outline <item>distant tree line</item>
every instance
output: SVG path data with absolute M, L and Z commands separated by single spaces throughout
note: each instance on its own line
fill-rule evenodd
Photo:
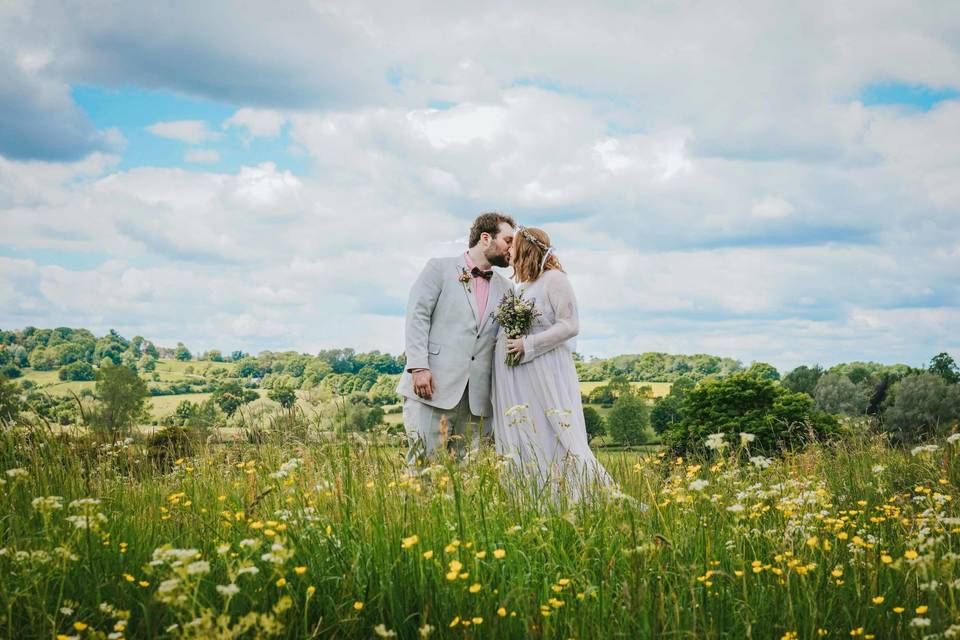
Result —
M 656 382 L 672 382 L 682 377 L 697 381 L 709 377 L 724 377 L 743 370 L 742 364 L 736 360 L 706 354 L 680 355 L 652 352 L 640 354 L 621 355 L 604 359 L 594 358 L 587 360 L 577 357 L 575 362 L 580 381 L 603 381 L 622 376 L 631 381 Z

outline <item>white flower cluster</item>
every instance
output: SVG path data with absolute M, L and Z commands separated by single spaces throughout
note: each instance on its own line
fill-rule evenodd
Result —
M 281 465 L 277 471 L 269 474 L 271 478 L 278 479 L 282 479 L 287 477 L 300 466 L 302 465 L 302 459 L 296 458 L 292 458 Z
M 960 433 L 954 433 L 947 437 L 946 440 L 947 443 L 952 445 L 960 441 Z
M 710 449 L 718 451 L 721 450 L 727 446 L 727 442 L 725 440 L 725 434 L 720 432 L 716 433 L 712 433 L 708 435 L 705 441 L 705 446 Z
M 149 564 L 152 566 L 160 566 L 166 564 L 174 568 L 181 567 L 199 558 L 201 554 L 198 550 L 193 548 L 187 549 L 180 549 L 174 548 L 170 545 L 165 545 L 154 550 L 152 558 Z
M 693 491 L 700 491 L 709 485 L 709 481 L 705 479 L 698 479 L 691 482 L 688 486 L 689 489 Z
M 62 497 L 58 496 L 49 496 L 45 497 L 37 497 L 32 500 L 31 503 L 34 509 L 43 512 L 48 512 L 56 510 L 62 510 L 64 506 Z
M 29 477 L 29 473 L 26 469 L 22 468 L 12 468 L 6 470 L 6 475 L 12 479 L 24 479 Z
M 930 444 L 922 445 L 915 447 L 911 450 L 911 455 L 916 456 L 923 455 L 923 454 L 935 452 L 940 449 L 938 445 Z
M 772 459 L 762 456 L 753 456 L 748 460 L 758 469 L 765 469 L 769 467 L 772 463 Z

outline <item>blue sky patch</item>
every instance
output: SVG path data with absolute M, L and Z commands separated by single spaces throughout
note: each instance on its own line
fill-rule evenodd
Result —
M 955 89 L 947 87 L 936 88 L 920 84 L 911 84 L 893 82 L 869 85 L 862 92 L 860 98 L 862 103 L 867 106 L 892 105 L 900 105 L 914 108 L 921 111 L 928 111 L 938 103 L 960 97 L 960 93 Z
M 223 129 L 221 124 L 235 113 L 238 107 L 199 98 L 191 98 L 167 92 L 146 90 L 133 87 L 114 89 L 81 85 L 72 89 L 73 100 L 87 113 L 98 129 L 118 128 L 126 140 L 119 169 L 124 170 L 144 166 L 181 168 L 195 170 L 235 173 L 243 166 L 250 166 L 269 161 L 274 162 L 280 170 L 289 170 L 298 176 L 309 173 L 309 161 L 306 154 L 293 151 L 287 125 L 276 138 L 249 138 L 242 128 Z M 217 139 L 194 144 L 158 136 L 147 131 L 147 127 L 155 123 L 180 120 L 199 120 L 205 122 L 208 130 L 220 135 Z M 188 152 L 202 150 L 216 151 L 220 158 L 212 162 L 194 162 L 186 160 Z

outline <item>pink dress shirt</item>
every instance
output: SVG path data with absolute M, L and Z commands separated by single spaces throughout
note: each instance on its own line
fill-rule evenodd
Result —
M 476 299 L 479 316 L 478 325 L 482 324 L 490 286 L 490 281 L 484 278 L 478 277 L 474 277 L 472 281 L 474 293 Z M 467 252 L 464 255 L 468 273 L 476 266 L 475 265 Z

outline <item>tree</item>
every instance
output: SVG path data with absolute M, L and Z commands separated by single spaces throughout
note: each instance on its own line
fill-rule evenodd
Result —
M 604 420 L 597 410 L 589 406 L 583 406 L 583 412 L 588 442 L 594 438 L 606 434 Z
M 211 397 L 229 418 L 243 405 L 259 398 L 258 394 L 254 390 L 243 388 L 238 381 L 229 381 L 220 385 Z
M 960 383 L 960 372 L 954 359 L 947 352 L 942 352 L 932 358 L 928 370 L 931 373 L 938 375 L 942 378 L 949 384 L 955 384 Z
M 835 373 L 826 373 L 818 380 L 813 396 L 818 408 L 829 413 L 850 416 L 860 416 L 865 415 L 874 391 L 874 386 L 868 377 L 857 383 L 853 382 L 849 377 Z
M 793 446 L 804 443 L 812 430 L 814 437 L 822 437 L 835 431 L 839 425 L 830 415 L 814 410 L 812 398 L 805 394 L 791 392 L 770 380 L 763 379 L 749 373 L 739 373 L 726 378 L 707 380 L 687 392 L 683 402 L 681 422 L 667 432 L 665 440 L 676 452 L 702 448 L 708 435 L 714 433 L 727 434 L 727 442 L 735 442 L 739 432 L 752 433 L 755 437 L 750 451 L 776 452 L 781 444 Z
M 121 365 L 111 364 L 101 368 L 97 375 L 96 395 L 100 403 L 94 415 L 94 426 L 104 430 L 114 438 L 119 434 L 127 432 L 135 423 L 146 415 L 147 384 L 131 369 Z
M 771 380 L 780 380 L 780 375 L 777 369 L 768 363 L 760 362 L 754 362 L 747 370 L 748 373 L 758 376 L 762 379 Z
M 84 361 L 75 361 L 61 368 L 58 373 L 58 379 L 66 381 L 89 381 L 95 379 L 96 374 L 91 364 Z
M 892 386 L 887 402 L 887 406 L 882 415 L 882 425 L 895 441 L 906 444 L 919 442 L 931 436 L 949 432 L 951 428 L 960 418 L 960 385 L 949 384 L 938 374 L 927 372 L 919 372 L 907 376 Z
M 20 413 L 20 393 L 15 383 L 10 381 L 5 377 L 0 374 L 0 425 L 15 421 Z
M 192 360 L 192 354 L 182 342 L 178 342 L 174 352 L 174 356 L 176 360 L 183 361 L 188 361 Z
M 646 440 L 645 430 L 649 426 L 650 416 L 650 411 L 643 396 L 638 393 L 627 391 L 620 394 L 607 417 L 607 427 L 610 435 L 615 442 L 627 445 L 643 444 Z
M 663 434 L 682 420 L 683 399 L 689 389 L 693 388 L 695 384 L 690 377 L 681 377 L 674 382 L 668 395 L 658 400 L 651 411 L 651 425 L 657 434 Z
M 823 368 L 818 364 L 813 367 L 809 367 L 805 365 L 798 366 L 781 379 L 781 384 L 790 391 L 806 393 L 812 397 L 817 383 L 824 372 Z
M 288 410 L 292 408 L 296 401 L 296 394 L 294 390 L 288 386 L 281 384 L 274 386 L 268 393 L 268 397 L 272 400 L 280 404 L 284 409 Z
M 11 362 L 0 367 L 0 376 L 3 376 L 9 379 L 14 379 L 19 378 L 22 374 L 21 369 L 15 364 Z
M 150 356 L 145 353 L 145 354 L 140 357 L 137 363 L 138 369 L 145 372 L 153 372 L 156 368 L 156 359 Z

